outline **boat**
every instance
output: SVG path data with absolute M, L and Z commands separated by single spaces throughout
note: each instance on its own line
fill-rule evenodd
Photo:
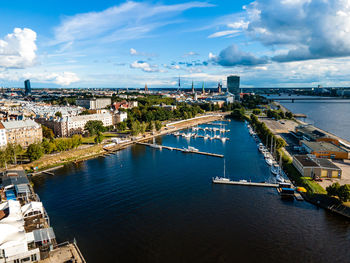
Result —
M 182 135 L 178 132 L 176 132 L 172 135 L 177 136 L 179 136 Z
M 224 176 L 222 177 L 217 176 L 214 178 L 212 178 L 213 182 L 215 181 L 218 182 L 218 181 L 221 182 L 228 182 L 232 181 L 228 178 L 226 178 L 226 174 L 225 169 L 226 171 L 225 166 L 225 158 L 224 160 Z
M 183 152 L 186 153 L 198 152 L 199 150 L 197 148 L 190 146 L 186 147 L 188 148 L 183 148 Z
M 282 182 L 280 182 L 278 187 L 277 190 L 279 194 L 280 194 L 282 199 L 294 199 L 294 197 L 295 189 L 293 188 L 292 187 L 290 183 Z
M 273 163 L 272 159 L 268 157 L 265 159 L 265 160 L 268 165 L 271 166 Z
M 160 149 L 161 151 L 162 147 L 163 146 L 156 144 L 155 139 L 153 136 L 153 144 L 150 144 L 150 147 L 157 149 Z
M 222 142 L 226 142 L 227 138 L 226 137 L 222 137 L 221 140 Z
M 285 181 L 281 174 L 279 172 L 276 176 L 276 181 L 280 183 L 284 183 Z
M 271 167 L 271 173 L 275 175 L 279 174 L 279 165 L 276 163 L 274 163 Z

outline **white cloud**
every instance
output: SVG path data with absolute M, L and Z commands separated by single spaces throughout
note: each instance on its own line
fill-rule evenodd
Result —
M 197 52 L 191 51 L 189 52 L 185 54 L 184 53 L 184 57 L 198 56 L 199 54 Z
M 28 78 L 34 81 L 42 83 L 53 83 L 62 86 L 67 86 L 73 83 L 80 81 L 79 77 L 74 73 L 72 72 L 64 72 L 60 73 L 27 73 L 23 74 L 24 78 L 28 79 Z
M 130 54 L 132 55 L 136 55 L 139 53 L 133 48 L 130 49 Z
M 26 28 L 22 29 L 16 27 L 13 32 L 7 35 L 4 39 L 0 39 L 0 67 L 7 68 L 25 68 L 33 65 L 36 57 L 36 53 L 37 47 L 35 42 L 36 40 L 36 32 L 30 29 Z
M 212 34 L 207 37 L 210 38 L 215 38 L 227 36 L 233 36 L 233 35 L 238 33 L 241 31 L 237 30 L 227 30 L 223 31 L 220 31 Z
M 140 69 L 144 71 L 145 72 L 159 72 L 159 69 L 157 65 L 150 65 L 149 63 L 142 61 L 134 61 L 131 65 L 130 63 L 130 68 L 136 69 Z
M 204 2 L 192 2 L 170 5 L 154 4 L 129 1 L 118 6 L 114 6 L 99 12 L 80 13 L 74 16 L 64 18 L 60 26 L 55 29 L 55 40 L 52 44 L 57 44 L 75 41 L 96 41 L 96 39 L 105 42 L 114 42 L 120 40 L 138 39 L 146 36 L 150 32 L 165 25 L 177 22 L 172 20 L 175 16 L 187 10 L 194 8 L 199 8 L 210 7 L 214 5 Z

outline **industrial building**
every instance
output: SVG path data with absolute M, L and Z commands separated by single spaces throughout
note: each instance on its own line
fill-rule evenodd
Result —
M 349 159 L 349 152 L 346 150 L 335 144 L 328 142 L 323 141 L 315 142 L 308 141 L 304 140 L 303 139 L 300 143 L 302 148 L 306 153 L 315 155 L 317 158 L 336 159 Z
M 328 159 L 321 158 L 317 158 L 312 155 L 294 155 L 293 158 L 293 163 L 294 167 L 298 170 L 303 177 L 310 177 L 314 179 L 317 178 L 337 178 L 341 179 L 342 170 Z

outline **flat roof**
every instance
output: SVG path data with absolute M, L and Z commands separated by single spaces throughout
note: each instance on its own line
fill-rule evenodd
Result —
M 304 167 L 313 167 L 317 168 L 317 167 L 326 169 L 341 170 L 341 169 L 332 162 L 330 160 L 322 158 L 311 158 L 310 156 L 306 155 L 294 155 L 294 158 L 298 160 L 300 164 Z
M 316 152 L 331 152 L 329 151 L 336 152 L 347 152 L 345 153 L 349 152 L 336 145 L 328 142 L 322 142 L 324 141 L 318 142 L 313 142 L 302 140 L 301 143 L 305 145 L 311 149 Z

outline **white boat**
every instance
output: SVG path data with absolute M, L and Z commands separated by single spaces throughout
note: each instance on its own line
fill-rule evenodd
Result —
M 280 173 L 279 172 L 276 176 L 276 178 L 277 182 L 281 183 L 285 182 L 284 178 L 282 177 Z
M 227 138 L 226 137 L 222 137 L 221 140 L 222 142 L 226 142 Z
M 224 161 L 224 176 L 222 177 L 217 176 L 214 178 L 211 179 L 214 181 L 229 182 L 230 182 L 230 179 L 228 178 L 226 178 L 226 174 L 225 169 L 226 171 L 225 166 L 225 158 Z
M 176 132 L 172 135 L 177 136 L 179 136 L 182 135 L 178 132 Z
M 199 150 L 197 148 L 190 146 L 186 147 L 188 148 L 183 148 L 183 152 L 186 153 L 198 152 Z
M 204 140 L 206 140 L 211 137 L 209 135 L 205 135 L 204 138 Z
M 279 173 L 279 165 L 276 163 L 272 165 L 271 168 L 271 173 L 275 175 L 278 175 Z
M 266 158 L 265 160 L 268 165 L 271 166 L 273 162 L 271 158 Z

